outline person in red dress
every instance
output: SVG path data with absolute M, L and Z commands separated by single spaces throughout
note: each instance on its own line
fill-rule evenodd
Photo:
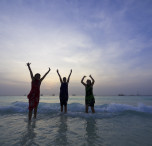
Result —
M 30 121 L 31 119 L 33 110 L 34 108 L 34 118 L 36 119 L 37 114 L 37 110 L 39 102 L 40 96 L 40 86 L 42 81 L 50 71 L 50 67 L 49 69 L 46 73 L 41 79 L 41 77 L 39 73 L 35 74 L 35 75 L 34 77 L 30 66 L 31 63 L 27 63 L 28 68 L 30 72 L 32 82 L 31 83 L 31 90 L 27 97 L 29 100 L 29 111 L 28 116 Z

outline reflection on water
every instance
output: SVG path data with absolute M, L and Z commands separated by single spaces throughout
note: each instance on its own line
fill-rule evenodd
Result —
M 68 128 L 67 123 L 67 117 L 64 115 L 62 115 L 58 118 L 60 118 L 59 121 L 58 129 L 57 134 L 55 141 L 55 145 L 59 145 L 59 146 L 63 145 L 67 145 L 68 144 L 67 139 L 67 132 Z
M 98 137 L 97 132 L 96 122 L 95 119 L 86 119 L 86 133 L 85 137 L 87 144 L 87 146 L 94 146 L 96 142 Z
M 36 120 L 32 121 L 34 122 L 27 122 L 26 130 L 27 131 L 23 132 L 20 142 L 20 145 L 24 146 L 25 145 L 29 145 L 27 146 L 33 145 L 37 145 L 34 140 L 35 136 L 36 138 L 36 132 L 35 134 L 34 130 L 36 127 Z

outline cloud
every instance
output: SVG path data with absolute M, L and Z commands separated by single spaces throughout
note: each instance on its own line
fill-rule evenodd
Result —
M 152 22 L 150 18 L 152 14 L 151 7 L 152 3 L 149 1 L 108 1 L 94 1 L 90 0 L 86 1 L 60 1 L 56 0 L 50 1 L 24 1 L 20 0 L 11 2 L 6 0 L 7 1 L 0 1 L 0 47 L 1 53 L 0 55 L 1 61 L 0 65 L 1 69 L 1 76 L 0 78 L 3 84 L 13 84 L 17 86 L 20 84 L 24 86 L 24 83 L 30 82 L 29 73 L 26 67 L 26 62 L 32 62 L 32 68 L 34 73 L 39 72 L 44 75 L 50 65 L 52 78 L 47 78 L 42 89 L 44 90 L 53 83 L 55 87 L 58 83 L 58 77 L 56 74 L 56 69 L 59 68 L 62 74 L 66 76 L 71 68 L 73 69 L 72 79 L 71 82 L 77 85 L 77 88 L 81 90 L 79 87 L 79 82 L 82 76 L 91 74 L 95 77 L 96 83 L 96 87 L 100 92 L 100 86 L 104 86 L 114 92 L 114 85 L 124 88 L 132 85 L 138 85 L 138 81 L 139 79 L 141 84 L 143 81 L 146 91 L 146 83 L 144 80 L 151 80 L 151 75 L 152 71 L 151 66 L 151 49 L 152 45 L 151 34 L 151 26 Z M 73 91 L 75 86 L 74 85 L 72 89 Z

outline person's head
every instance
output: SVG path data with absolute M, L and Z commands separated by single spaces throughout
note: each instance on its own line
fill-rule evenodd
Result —
M 40 74 L 38 72 L 36 75 L 35 73 L 34 79 L 39 80 L 40 80 Z
M 63 77 L 63 82 L 66 83 L 66 77 Z
M 91 80 L 87 79 L 89 80 L 86 81 L 87 85 L 91 85 Z

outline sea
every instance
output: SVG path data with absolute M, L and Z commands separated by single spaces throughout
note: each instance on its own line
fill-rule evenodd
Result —
M 152 146 L 152 96 L 95 96 L 95 114 L 91 113 L 91 109 L 89 109 L 89 114 L 85 113 L 85 96 L 70 96 L 68 102 L 68 111 L 66 114 L 60 112 L 59 96 L 40 96 L 40 102 L 38 108 L 37 119 L 32 119 L 31 123 L 28 120 L 28 100 L 26 96 L 0 96 L 0 146 Z

